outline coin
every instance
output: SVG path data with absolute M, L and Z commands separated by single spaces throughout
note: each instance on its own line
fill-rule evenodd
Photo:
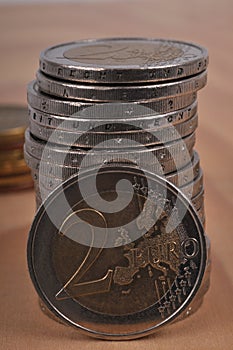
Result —
M 15 148 L 11 150 L 2 150 L 1 154 L 0 155 L 0 163 L 2 163 L 10 161 L 14 162 L 15 161 L 20 161 L 24 158 L 23 154 L 23 150 L 20 146 L 20 148 Z
M 32 188 L 33 186 L 33 181 L 29 170 L 28 169 L 27 173 L 19 174 L 20 175 L 4 176 L 0 176 L 0 192 L 9 191 L 21 190 L 23 189 Z
M 25 160 L 27 164 L 31 169 L 36 171 L 37 174 L 33 173 L 34 179 L 38 179 L 38 170 L 42 174 L 48 176 L 57 178 L 65 180 L 71 176 L 78 173 L 79 169 L 79 166 L 74 164 L 69 165 L 63 165 L 41 160 L 29 154 L 25 148 L 24 152 Z M 160 173 L 161 166 L 165 175 L 170 174 L 173 179 L 178 183 L 179 180 L 182 183 L 187 181 L 189 178 L 193 176 L 193 171 L 189 168 L 187 176 L 179 173 L 179 179 L 178 177 L 177 168 L 181 169 L 189 165 L 191 156 L 186 159 L 176 159 L 176 164 L 173 159 L 170 159 L 165 162 L 160 162 L 160 165 L 156 164 L 151 164 L 150 167 L 155 173 Z M 132 165 L 132 162 L 128 161 L 121 160 L 123 163 Z
M 37 110 L 48 113 L 64 116 L 71 116 L 83 109 L 89 107 L 93 106 L 96 102 L 84 102 L 76 100 L 60 99 L 54 97 L 43 93 L 39 91 L 36 81 L 32 81 L 28 86 L 28 102 L 30 106 Z M 196 92 L 191 93 L 160 100 L 150 101 L 136 101 L 132 104 L 143 106 L 154 111 L 158 113 L 165 113 L 180 109 L 190 105 L 196 100 Z M 125 114 L 129 111 L 125 110 Z
M 42 52 L 40 58 L 40 68 L 44 73 L 61 79 L 89 83 L 114 84 L 165 81 L 163 80 L 179 79 L 197 74 L 205 70 L 208 64 L 208 54 L 206 49 L 194 44 L 179 41 L 158 39 L 130 38 L 105 38 L 107 39 L 88 40 L 84 40 L 77 42 L 67 43 L 51 47 Z
M 205 71 L 192 77 L 181 80 L 154 84 L 132 85 L 108 85 L 104 86 L 94 85 L 82 85 L 56 79 L 54 79 L 38 71 L 36 76 L 39 89 L 43 92 L 60 98 L 75 99 L 86 101 L 104 102 L 119 101 L 124 101 L 128 102 L 132 101 L 150 101 L 182 95 L 194 92 L 196 92 L 205 86 L 207 82 L 207 72 Z
M 201 306 L 203 302 L 204 296 L 207 292 L 209 290 L 210 284 L 210 279 L 211 265 L 211 261 L 208 261 L 206 271 L 203 280 L 202 284 L 199 289 L 195 298 L 186 309 L 178 318 L 176 321 L 179 321 L 184 319 L 184 318 L 189 316 L 195 313 Z
M 145 130 L 151 130 L 162 128 L 171 125 L 175 126 L 188 120 L 197 114 L 197 101 L 195 100 L 192 104 L 175 111 L 162 114 L 158 114 L 152 111 L 145 109 L 144 106 L 136 105 L 132 103 L 123 103 L 123 106 L 117 103 L 105 104 L 96 104 L 94 108 L 88 108 L 84 109 L 76 115 L 68 117 L 45 113 L 35 109 L 28 105 L 29 117 L 31 124 L 35 123 L 43 128 L 43 127 L 67 131 L 75 131 L 76 133 L 85 132 L 85 133 L 94 131 L 96 134 L 133 131 L 138 128 Z
M 24 133 L 28 124 L 28 115 L 26 107 L 22 106 L 6 105 L 2 105 L 0 108 L 0 147 L 2 150 L 16 148 L 23 145 L 24 141 Z
M 181 140 L 168 143 L 168 144 L 158 147 L 154 146 L 134 149 L 132 148 L 120 148 L 115 150 L 110 148 L 96 149 L 70 148 L 43 142 L 39 139 L 37 139 L 30 134 L 27 130 L 25 136 L 25 149 L 27 153 L 38 159 L 43 157 L 43 161 L 47 161 L 62 165 L 74 165 L 78 167 L 82 161 L 83 166 L 92 166 L 96 164 L 103 164 L 110 161 L 123 161 L 138 164 L 148 164 L 153 170 L 153 166 L 158 167 L 155 161 L 156 157 L 163 169 L 165 162 L 171 159 L 177 166 L 181 167 L 188 163 L 192 157 L 193 149 L 195 142 L 195 134 L 192 134 Z M 152 164 L 152 158 L 154 156 L 155 157 Z
M 1 168 L 0 169 L 0 177 L 3 176 L 8 176 L 27 173 L 29 172 L 29 169 L 27 165 L 26 164 L 24 159 L 20 159 L 16 161 L 14 160 L 7 160 L 3 162 L 1 160 L 0 164 Z
M 96 147 L 104 148 L 102 143 L 107 141 L 112 140 L 111 148 L 118 148 L 123 139 L 128 140 L 128 148 L 132 144 L 133 147 L 149 146 L 173 141 L 189 135 L 196 130 L 198 123 L 198 118 L 197 114 L 191 118 L 183 122 L 177 123 L 175 126 L 169 125 L 165 127 L 147 130 L 140 128 L 134 127 L 128 123 L 122 124 L 114 123 L 110 125 L 115 129 L 121 129 L 121 131 L 111 132 L 98 132 L 99 127 L 92 129 L 89 131 L 81 133 L 75 130 L 71 131 L 56 129 L 49 127 L 45 127 L 38 124 L 31 119 L 30 118 L 29 126 L 31 133 L 38 138 L 45 141 L 53 140 L 57 140 L 59 144 L 80 147 Z M 106 130 L 109 126 L 109 123 L 105 123 Z M 132 129 L 129 131 L 124 131 L 124 127 L 128 129 Z M 101 125 L 101 129 L 105 127 Z
M 87 204 L 90 199 L 89 195 L 82 197 L 80 191 L 82 184 L 86 188 L 95 178 L 92 170 L 86 172 L 83 176 L 70 179 L 53 193 L 38 211 L 30 232 L 28 244 L 28 261 L 31 278 L 40 297 L 49 309 L 64 322 L 91 336 L 108 339 L 126 339 L 142 337 L 173 321 L 187 308 L 200 286 L 206 266 L 206 241 L 202 226 L 194 209 L 183 195 L 173 186 L 155 175 L 142 172 L 128 167 L 109 166 L 98 172 L 97 185 L 98 191 L 91 194 L 96 206 L 92 208 Z M 110 206 L 116 197 L 116 183 L 123 179 L 128 180 L 133 189 L 131 202 L 122 210 L 112 213 L 106 213 L 98 209 L 102 197 Z M 172 220 L 179 225 L 169 233 L 165 228 L 169 221 L 171 213 L 175 213 Z M 167 204 L 161 210 L 158 220 L 155 224 L 153 219 L 165 199 Z M 125 197 L 129 198 L 129 191 L 123 190 L 117 193 L 123 202 Z M 184 209 L 186 213 L 180 221 L 179 216 Z M 64 194 L 69 207 L 64 205 Z M 52 212 L 57 214 L 51 219 Z M 101 239 L 97 243 L 96 236 Z M 88 247 L 87 238 L 91 242 Z M 42 267 L 46 265 L 46 270 Z

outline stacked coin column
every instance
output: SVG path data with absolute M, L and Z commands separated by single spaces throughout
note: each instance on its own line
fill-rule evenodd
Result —
M 206 85 L 208 56 L 206 50 L 201 47 L 192 44 L 174 41 L 137 39 L 102 39 L 70 43 L 49 48 L 41 53 L 40 66 L 36 80 L 28 85 L 28 98 L 30 126 L 26 133 L 25 157 L 34 177 L 38 206 L 60 183 L 79 171 L 81 163 L 86 167 L 99 165 L 113 161 L 127 161 L 144 166 L 156 173 L 162 168 L 163 174 L 189 197 L 197 210 L 200 218 L 204 223 L 204 199 L 203 178 L 198 155 L 193 149 L 195 142 L 195 132 L 197 125 L 197 91 Z M 102 148 L 102 141 L 114 140 L 110 147 Z M 114 106 L 110 112 L 103 109 L 106 104 Z M 160 165 L 152 161 L 155 156 Z M 122 143 L 122 139 L 134 142 Z M 95 150 L 90 152 L 95 145 Z

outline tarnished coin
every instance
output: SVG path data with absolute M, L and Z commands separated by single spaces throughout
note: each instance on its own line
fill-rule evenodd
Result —
M 208 51 L 199 45 L 173 40 L 134 38 L 105 38 L 107 39 L 86 40 L 58 45 L 49 48 L 42 52 L 40 58 L 40 70 L 51 76 L 66 80 L 90 83 L 111 84 L 149 82 L 161 81 L 181 78 L 197 74 L 205 70 L 208 64 Z
M 119 101 L 124 101 L 128 102 L 132 101 L 150 101 L 182 95 L 194 92 L 196 92 L 205 86 L 207 82 L 207 72 L 205 71 L 192 77 L 181 80 L 154 84 L 132 85 L 115 85 L 111 86 L 109 85 L 105 86 L 93 85 L 82 85 L 56 79 L 50 77 L 44 74 L 40 70 L 37 73 L 37 82 L 39 89 L 43 92 L 56 97 L 68 99 L 74 99 L 86 101 L 104 102 Z
M 205 270 L 207 255 L 206 241 L 202 226 L 195 211 L 184 195 L 168 182 L 151 173 L 143 172 L 130 167 L 111 165 L 101 169 L 96 177 L 95 170 L 87 171 L 80 176 L 73 177 L 52 193 L 38 211 L 30 232 L 28 244 L 28 264 L 32 280 L 39 295 L 50 311 L 64 322 L 91 336 L 108 339 L 130 339 L 144 336 L 177 319 L 183 313 L 194 298 L 201 284 Z M 87 191 L 95 183 L 95 190 L 82 195 L 84 187 Z M 128 184 L 128 188 L 119 185 L 122 180 Z
M 165 145 L 136 148 L 137 149 L 130 148 L 126 148 L 122 142 L 123 147 L 118 149 L 107 148 L 107 144 L 104 149 L 87 149 L 71 147 L 66 147 L 56 144 L 52 144 L 41 141 L 30 134 L 28 129 L 25 134 L 25 149 L 27 153 L 38 159 L 43 159 L 43 161 L 48 161 L 52 163 L 56 163 L 62 165 L 74 166 L 79 167 L 82 161 L 82 166 L 93 166 L 99 164 L 104 164 L 110 161 L 122 162 L 121 161 L 129 162 L 140 165 L 141 164 L 147 164 L 152 167 L 154 162 L 155 167 L 156 165 L 156 158 L 163 169 L 163 164 L 169 160 L 172 159 L 177 166 L 174 170 L 180 168 L 186 164 L 192 159 L 193 149 L 195 142 L 195 134 L 192 134 L 178 141 L 171 142 Z
M 93 106 L 97 102 L 87 102 L 75 100 L 62 99 L 54 98 L 54 97 L 43 93 L 39 91 L 36 81 L 32 81 L 28 86 L 27 94 L 28 98 L 28 102 L 31 107 L 40 111 L 57 115 L 66 116 L 66 117 L 71 116 L 85 108 Z M 168 98 L 160 100 L 150 101 L 136 101 L 132 104 L 143 106 L 152 110 L 158 113 L 166 113 L 180 109 L 190 105 L 196 100 L 197 94 L 194 92 L 187 94 Z M 122 108 L 125 112 L 125 116 L 128 117 L 128 111 L 123 104 Z

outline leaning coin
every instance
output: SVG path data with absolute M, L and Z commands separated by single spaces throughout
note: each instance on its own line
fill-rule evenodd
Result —
M 55 142 L 62 145 L 68 145 L 72 146 L 90 148 L 94 147 L 99 148 L 103 148 L 103 143 L 112 139 L 111 146 L 113 148 L 119 148 L 123 140 L 128 140 L 127 147 L 131 147 L 152 146 L 158 144 L 170 142 L 184 137 L 189 135 L 195 131 L 198 125 L 198 116 L 197 114 L 185 121 L 181 121 L 174 126 L 170 125 L 155 129 L 145 130 L 141 128 L 133 127 L 130 123 L 121 124 L 115 123 L 111 125 L 114 129 L 121 129 L 121 131 L 111 132 L 105 131 L 98 131 L 99 127 L 90 129 L 92 130 L 85 132 L 69 131 L 51 128 L 52 127 L 45 127 L 37 123 L 31 118 L 29 122 L 29 128 L 32 134 L 38 138 L 45 141 Z M 108 123 L 105 124 L 106 129 L 109 125 Z M 105 126 L 103 125 L 101 125 L 101 130 Z M 131 129 L 132 130 L 125 131 L 125 129 Z
M 152 172 L 154 163 L 156 164 L 156 160 L 160 162 L 162 169 L 164 163 L 170 159 L 172 159 L 177 166 L 176 169 L 182 164 L 186 164 L 192 159 L 193 149 L 195 142 L 195 134 L 191 134 L 185 138 L 178 141 L 174 141 L 162 146 L 156 146 L 137 148 L 136 149 L 130 148 L 124 148 L 124 144 L 122 141 L 122 147 L 118 149 L 110 149 L 111 143 L 105 144 L 105 148 L 101 149 L 86 149 L 65 147 L 60 145 L 47 143 L 40 140 L 31 135 L 27 129 L 25 136 L 25 148 L 26 152 L 33 156 L 33 157 L 54 163 L 71 166 L 71 165 L 80 166 L 82 161 L 82 166 L 92 166 L 96 164 L 104 164 L 110 161 L 129 161 L 135 164 L 147 164 Z
M 40 71 L 38 71 L 36 76 L 39 89 L 43 92 L 56 97 L 68 99 L 76 99 L 86 101 L 102 102 L 121 101 L 150 101 L 182 95 L 194 92 L 196 92 L 205 86 L 207 82 L 207 72 L 205 71 L 195 76 L 177 81 L 143 85 L 120 85 L 122 86 L 115 85 L 111 86 L 109 85 L 105 86 L 93 85 L 82 85 L 56 79 L 54 79 L 44 74 Z
M 89 40 L 67 43 L 51 47 L 42 52 L 40 58 L 40 68 L 44 73 L 61 79 L 89 83 L 113 84 L 143 82 L 151 82 L 178 79 L 197 74 L 205 70 L 208 64 L 208 53 L 206 49 L 198 45 L 193 44 L 180 41 L 157 39 L 131 38 L 108 38 L 104 39 Z
M 84 102 L 76 100 L 60 99 L 50 96 L 39 91 L 36 81 L 32 81 L 28 86 L 27 94 L 28 98 L 28 102 L 30 106 L 37 110 L 48 113 L 64 116 L 72 116 L 76 113 L 85 108 L 91 107 L 97 102 Z M 196 100 L 196 92 L 191 93 L 155 101 L 136 101 L 132 103 L 135 105 L 139 105 L 149 109 L 158 113 L 166 113 L 189 106 L 191 104 Z M 125 109 L 125 116 L 127 117 L 128 113 L 128 109 Z
M 70 179 L 52 193 L 38 211 L 30 232 L 28 244 L 28 262 L 31 278 L 40 297 L 49 309 L 65 323 L 90 336 L 107 339 L 127 339 L 138 338 L 149 334 L 170 323 L 183 313 L 194 298 L 201 284 L 205 270 L 207 254 L 206 241 L 202 226 L 194 209 L 178 189 L 156 175 L 127 167 L 112 165 L 102 169 L 96 178 L 96 168 Z M 128 189 L 115 185 L 123 179 L 130 185 Z M 95 182 L 96 190 L 87 192 Z

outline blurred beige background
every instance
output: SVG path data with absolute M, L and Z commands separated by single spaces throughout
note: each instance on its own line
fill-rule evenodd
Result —
M 200 154 L 205 176 L 207 232 L 212 242 L 213 268 L 211 289 L 201 310 L 187 321 L 169 327 L 158 334 L 139 341 L 118 343 L 95 341 L 79 335 L 74 331 L 53 322 L 40 313 L 38 309 L 35 293 L 30 283 L 26 269 L 25 248 L 28 229 L 33 218 L 34 208 L 33 191 L 29 191 L 0 195 L 1 232 L 0 237 L 0 284 L 1 311 L 0 326 L 0 349 L 12 349 L 71 349 L 108 348 L 129 348 L 172 349 L 231 349 L 233 329 L 232 305 L 233 277 L 233 249 L 233 228 L 231 216 L 233 204 L 233 169 L 232 165 L 233 141 L 232 133 L 233 127 L 232 115 L 233 97 L 232 79 L 233 75 L 233 2 L 229 0 L 197 0 L 193 2 L 181 0 L 172 1 L 164 0 L 99 1 L 101 0 L 38 4 L 29 1 L 28 5 L 0 5 L 0 68 L 1 72 L 0 87 L 0 103 L 26 103 L 26 84 L 35 77 L 40 51 L 48 46 L 63 42 L 86 38 L 117 36 L 136 36 L 172 38 L 200 43 L 208 48 L 210 56 L 209 79 L 207 87 L 199 93 L 199 127 L 197 135 L 197 148 Z

